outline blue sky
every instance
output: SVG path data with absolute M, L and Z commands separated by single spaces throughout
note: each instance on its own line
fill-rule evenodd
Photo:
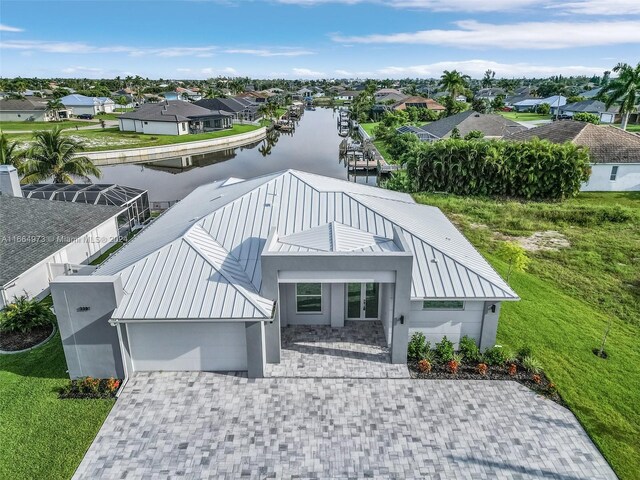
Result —
M 640 59 L 640 0 L 261 0 L 85 1 L 57 1 L 3 0 L 0 9 L 0 74 L 4 77 L 20 76 L 96 78 L 135 75 L 152 78 L 206 78 L 221 75 L 239 75 L 263 78 L 438 77 L 444 69 L 456 69 L 478 78 L 488 67 L 496 71 L 498 77 L 547 76 L 557 74 L 600 74 L 620 61 L 636 64 Z

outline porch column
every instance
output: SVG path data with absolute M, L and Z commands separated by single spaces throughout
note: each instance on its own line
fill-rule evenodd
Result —
M 245 322 L 245 328 L 247 355 L 247 374 L 249 378 L 263 378 L 265 374 L 266 359 L 265 354 L 265 334 L 264 323 L 260 321 L 254 322 Z
M 345 315 L 345 284 L 332 283 L 330 286 L 330 304 L 331 328 L 337 328 L 344 327 Z
M 281 339 L 281 324 L 280 319 L 281 311 L 280 313 L 281 306 L 278 301 L 273 321 L 267 322 L 265 326 L 266 354 L 266 361 L 269 363 L 280 363 Z
M 501 304 L 500 302 L 484 302 L 483 318 L 482 323 L 480 340 L 480 344 L 479 346 L 482 351 L 495 345 Z

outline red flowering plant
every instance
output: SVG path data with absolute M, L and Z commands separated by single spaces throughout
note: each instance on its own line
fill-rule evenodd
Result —
M 508 374 L 513 377 L 514 376 L 515 376 L 517 372 L 517 368 L 516 364 L 513 363 L 509 365 L 508 370 Z
M 454 354 L 451 359 L 451 360 L 448 361 L 446 365 L 449 372 L 453 374 L 457 374 L 460 365 L 462 360 L 462 357 L 458 354 Z
M 105 386 L 108 392 L 115 393 L 119 387 L 120 385 L 120 380 L 112 378 L 110 378 L 106 380 L 106 382 Z
M 483 363 L 479 363 L 476 368 L 477 371 L 480 375 L 485 376 L 487 375 L 488 371 L 489 368 L 487 364 Z
M 540 375 L 539 374 L 535 374 L 532 376 L 532 380 L 537 384 L 540 384 L 542 380 Z
M 423 359 L 418 362 L 418 366 L 419 370 L 423 373 L 430 373 L 432 369 L 432 365 L 430 361 L 427 359 Z

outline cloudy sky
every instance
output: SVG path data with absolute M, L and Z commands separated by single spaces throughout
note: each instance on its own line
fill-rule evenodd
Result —
M 389 77 L 394 78 L 439 76 L 443 69 L 457 69 L 478 79 L 488 67 L 500 77 L 545 76 L 560 74 L 599 74 L 622 61 L 636 64 L 640 59 L 640 0 L 207 0 L 51 1 L 3 0 L 0 15 L 0 76 L 77 77 L 108 77 L 132 75 L 154 78 L 206 78 L 221 75 L 297 78 Z

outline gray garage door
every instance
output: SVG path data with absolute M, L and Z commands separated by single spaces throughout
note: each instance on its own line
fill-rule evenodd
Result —
M 247 370 L 246 340 L 244 323 L 150 323 L 148 324 L 127 324 L 134 371 L 216 371 Z

